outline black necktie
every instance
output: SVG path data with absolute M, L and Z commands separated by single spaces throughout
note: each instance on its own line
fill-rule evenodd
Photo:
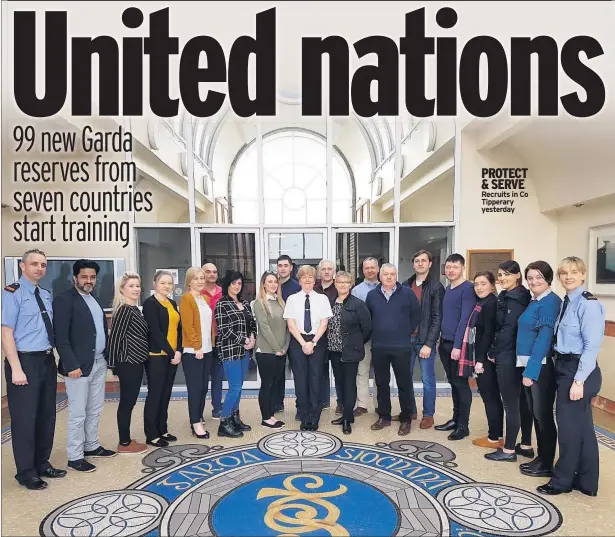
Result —
M 35 289 L 35 296 L 36 300 L 41 312 L 45 326 L 47 331 L 48 337 L 51 347 L 55 347 L 55 341 L 53 329 L 51 320 L 44 304 L 40 296 L 40 291 L 37 286 Z
M 304 331 L 305 335 L 310 333 L 312 329 L 311 318 L 309 295 L 306 294 L 305 302 L 304 323 Z
M 557 327 L 554 334 L 554 339 L 553 344 L 555 345 L 557 342 L 557 334 L 559 330 L 560 325 L 570 301 L 568 295 L 566 295 L 563 302 L 563 307 L 560 315 L 557 321 Z

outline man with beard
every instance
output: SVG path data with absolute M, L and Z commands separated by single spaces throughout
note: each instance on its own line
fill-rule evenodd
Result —
M 53 304 L 55 319 L 54 325 L 56 345 L 59 356 L 59 372 L 64 376 L 68 402 L 68 438 L 67 445 L 68 467 L 79 472 L 93 472 L 97 467 L 85 458 L 112 458 L 116 453 L 101 446 L 98 435 L 99 419 L 104 405 L 105 385 L 107 362 L 105 358 L 108 330 L 105 314 L 98 300 L 92 293 L 96 285 L 99 265 L 93 261 L 82 259 L 75 262 L 73 266 L 73 275 L 74 287 L 55 297 Z

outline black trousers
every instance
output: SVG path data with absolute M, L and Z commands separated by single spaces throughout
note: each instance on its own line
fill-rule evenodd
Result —
M 261 380 L 261 384 L 258 399 L 263 422 L 273 417 L 276 407 L 277 396 L 275 389 L 279 382 L 280 377 L 283 379 L 285 375 L 285 368 L 286 356 L 277 356 L 272 353 L 256 353 L 256 358 Z
M 324 367 L 326 347 L 320 342 L 314 349 L 314 353 L 306 356 L 297 340 L 292 337 L 289 349 L 289 357 L 293 374 L 299 415 L 302 423 L 315 425 L 319 423 L 321 411 L 320 398 L 321 383 L 323 378 L 322 368 Z M 314 336 L 303 335 L 304 340 L 311 341 Z
M 392 367 L 398 385 L 399 399 L 401 411 L 400 416 L 400 422 L 411 422 L 412 411 L 416 404 L 412 380 L 411 363 L 411 348 L 399 349 L 372 348 L 372 361 L 377 389 L 378 412 L 381 419 L 391 420 L 390 379 L 390 368 Z
M 342 401 L 343 409 L 343 420 L 354 423 L 354 416 L 353 412 L 357 396 L 357 390 L 356 379 L 358 370 L 359 362 L 345 362 L 341 360 L 342 352 L 329 351 L 329 355 L 334 373 L 336 389 L 338 401 Z
M 451 388 L 453 403 L 453 420 L 458 425 L 469 426 L 469 419 L 472 400 L 472 393 L 469 384 L 468 378 L 460 377 L 458 373 L 459 366 L 459 362 L 451 358 L 454 342 L 445 340 L 441 340 L 439 347 L 439 355 L 449 383 Z
M 504 411 L 498 383 L 495 364 L 488 359 L 483 363 L 484 371 L 476 378 L 479 391 L 485 407 L 488 425 L 488 438 L 493 441 L 496 441 L 503 437 L 503 429 Z
M 283 373 L 281 377 L 276 380 L 272 388 L 273 392 L 272 394 L 273 402 L 274 409 L 283 408 L 284 404 L 285 392 L 286 368 L 286 365 L 288 354 L 282 357 L 279 357 L 281 362 L 283 363 Z
M 150 356 L 144 365 L 147 378 L 148 391 L 145 403 L 144 414 L 144 430 L 147 441 L 155 440 L 168 432 L 168 409 L 171 397 L 173 385 L 177 370 L 177 366 L 170 363 L 170 358 L 166 355 L 161 356 Z
M 137 401 L 142 383 L 144 367 L 143 363 L 120 363 L 115 368 L 115 372 L 119 379 L 120 387 L 120 400 L 117 412 L 117 419 L 119 438 L 120 444 L 128 444 L 131 440 L 130 428 L 131 422 L 132 412 Z
M 203 416 L 213 357 L 213 352 L 209 352 L 204 354 L 202 359 L 197 359 L 195 354 L 189 353 L 183 353 L 182 358 L 183 369 L 185 374 L 187 393 L 188 391 L 188 406 L 190 423 L 193 424 L 201 422 Z
M 533 416 L 524 393 L 521 398 L 523 367 L 516 367 L 516 355 L 509 358 L 500 358 L 496 360 L 496 371 L 505 413 L 506 432 L 504 448 L 510 450 L 514 450 L 516 445 L 519 432 L 521 429 L 521 444 L 531 445 L 531 441 L 533 421 Z
M 594 429 L 591 400 L 599 393 L 602 382 L 601 371 L 597 366 L 584 383 L 583 398 L 577 401 L 572 401 L 568 395 L 578 367 L 579 358 L 564 358 L 557 355 L 555 366 L 557 389 L 556 416 L 559 435 L 559 458 L 554 468 L 551 483 L 556 489 L 569 489 L 574 482 L 585 491 L 598 492 L 599 470 L 599 456 L 598 445 Z
M 321 383 L 320 400 L 321 404 L 330 404 L 330 379 L 329 362 L 331 362 L 331 367 L 334 368 L 330 354 L 332 352 L 327 349 L 325 355 L 325 361 L 323 369 L 323 379 Z M 336 403 L 339 405 L 343 405 L 343 400 L 340 394 L 343 390 L 342 386 L 339 384 L 334 372 L 334 381 L 336 393 Z M 327 346 L 326 334 L 321 341 Z
M 529 408 L 533 415 L 537 439 L 537 455 L 546 469 L 552 469 L 556 451 L 557 439 L 557 430 L 554 417 L 554 407 L 557 388 L 554 364 L 552 358 L 547 358 L 546 363 L 542 365 L 538 381 L 534 382 L 531 387 L 524 387 L 525 394 Z
M 11 430 L 13 451 L 17 472 L 15 476 L 18 482 L 22 483 L 38 475 L 50 467 L 49 459 L 53 446 L 56 418 L 57 369 L 54 354 L 39 353 L 18 353 L 22 369 L 27 378 L 28 384 L 19 386 L 12 383 L 12 369 L 9 362 L 5 359 L 5 374 L 8 405 L 11 418 Z

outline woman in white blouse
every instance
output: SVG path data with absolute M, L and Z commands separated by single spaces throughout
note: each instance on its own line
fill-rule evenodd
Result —
M 288 323 L 289 330 L 292 336 L 289 351 L 289 357 L 294 379 L 298 411 L 301 421 L 301 430 L 317 431 L 320 417 L 321 408 L 319 404 L 319 391 L 326 354 L 327 346 L 325 335 L 329 319 L 332 315 L 330 303 L 326 295 L 315 292 L 313 288 L 316 280 L 316 269 L 309 265 L 303 265 L 298 272 L 298 279 L 302 290 L 288 297 L 284 313 L 284 317 Z
M 197 267 L 193 267 L 187 270 L 185 281 L 185 292 L 179 303 L 179 309 L 181 318 L 183 351 L 182 362 L 188 394 L 188 405 L 192 434 L 198 438 L 205 439 L 209 438 L 209 432 L 205 430 L 202 422 L 212 362 L 214 339 L 212 323 L 213 316 L 207 295 L 203 296 L 202 292 L 205 285 L 205 276 L 203 270 Z

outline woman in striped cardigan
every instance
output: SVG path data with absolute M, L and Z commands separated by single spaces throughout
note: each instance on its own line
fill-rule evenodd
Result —
M 148 326 L 137 305 L 141 290 L 141 281 L 139 275 L 135 273 L 127 272 L 119 280 L 113 303 L 113 314 L 107 350 L 108 366 L 119 379 L 120 387 L 120 400 L 117 412 L 117 420 L 119 436 L 118 454 L 135 454 L 147 452 L 147 446 L 132 439 L 130 435 L 130 428 L 132 413 L 138 398 L 143 378 L 144 364 L 149 357 L 148 334 Z

